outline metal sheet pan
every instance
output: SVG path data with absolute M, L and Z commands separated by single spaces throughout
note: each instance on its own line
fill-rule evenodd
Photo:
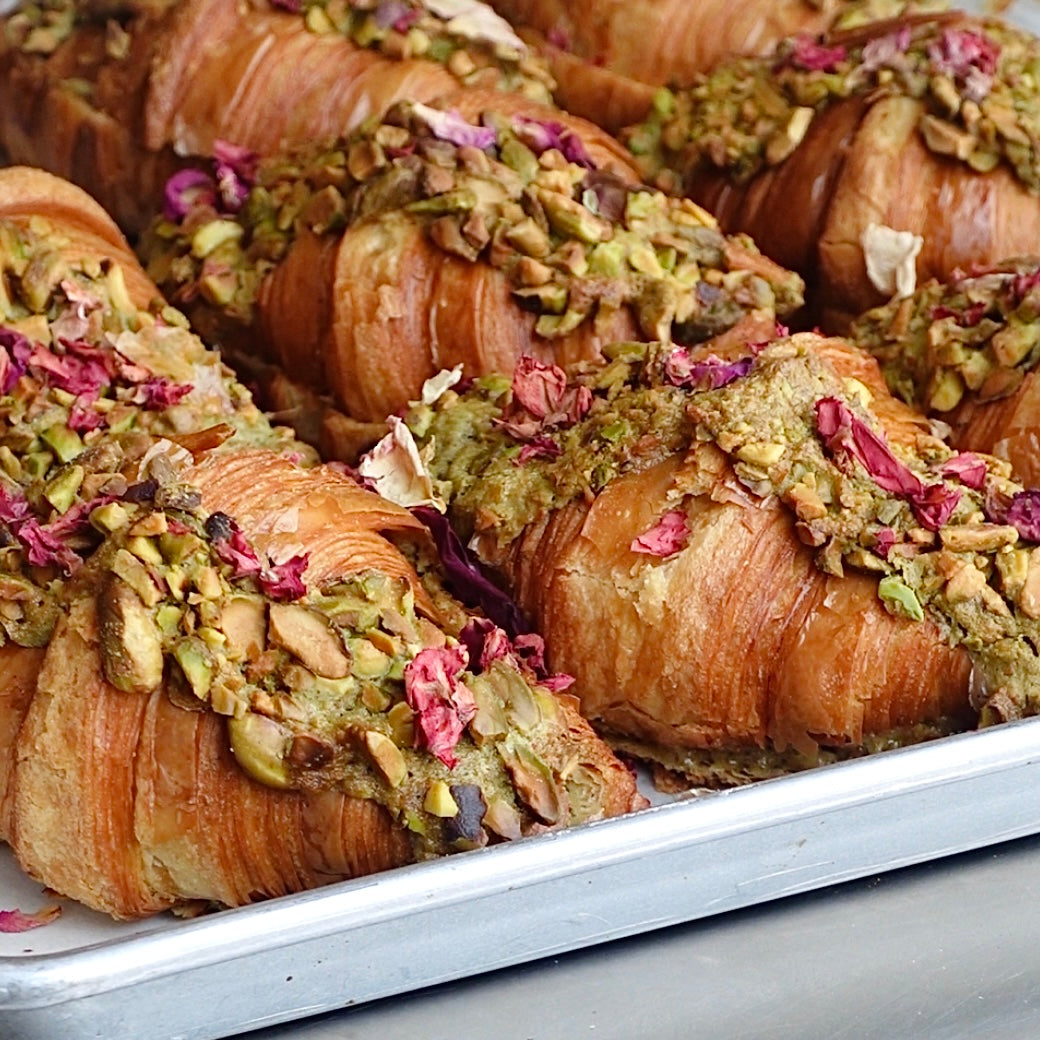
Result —
M 393 871 L 378 876 L 188 921 L 165 919 L 123 927 L 80 910 L 45 928 L 0 940 L 0 1035 L 6 1040 L 113 1040 L 208 1040 L 695 919 L 1040 831 L 1040 719 L 1032 719 L 733 790 L 655 806 L 630 816 Z

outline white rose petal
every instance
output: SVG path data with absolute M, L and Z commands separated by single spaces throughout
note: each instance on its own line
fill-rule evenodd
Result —
M 460 363 L 452 369 L 444 369 L 424 382 L 421 392 L 421 401 L 424 405 L 431 406 L 449 389 L 455 385 L 461 380 L 464 366 Z
M 372 480 L 382 496 L 405 508 L 427 504 L 442 512 L 446 509 L 445 502 L 434 493 L 432 480 L 412 435 L 406 424 L 398 417 L 389 417 L 390 432 L 362 458 L 357 470 L 362 477 Z
M 515 33 L 510 25 L 487 5 L 476 0 L 424 0 L 425 7 L 438 17 L 445 20 L 447 30 L 467 39 L 482 41 L 507 47 L 521 54 L 527 54 L 527 47 Z
M 871 222 L 862 234 L 861 243 L 865 259 L 868 278 L 879 292 L 899 298 L 910 296 L 916 288 L 916 272 L 915 261 L 923 245 L 923 237 L 908 231 L 900 231 Z

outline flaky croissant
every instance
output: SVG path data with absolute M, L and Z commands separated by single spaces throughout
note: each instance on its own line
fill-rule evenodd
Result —
M 654 118 L 624 134 L 628 145 L 643 156 L 645 174 L 662 184 L 687 193 L 717 214 L 724 229 L 751 233 L 765 253 L 806 277 L 813 318 L 830 330 L 844 330 L 852 317 L 929 277 L 946 278 L 958 267 L 989 263 L 1032 250 L 1040 229 L 1040 158 L 1036 146 L 1037 84 L 1028 72 L 1040 51 L 1034 36 L 1000 23 L 953 13 L 927 18 L 915 17 L 833 35 L 821 42 L 798 38 L 783 42 L 769 58 L 734 60 L 664 102 Z
M 345 133 L 400 99 L 427 101 L 465 86 L 513 90 L 548 102 L 551 80 L 544 67 L 496 14 L 476 0 L 462 4 L 403 2 L 387 14 L 371 5 L 257 0 L 120 0 L 100 3 L 60 2 L 26 6 L 4 20 L 0 48 L 0 141 L 12 161 L 43 167 L 83 185 L 129 232 L 137 231 L 161 207 L 163 186 L 183 156 L 212 155 L 222 141 L 263 154 L 293 143 Z
M 1026 558 L 1040 533 L 1012 517 L 986 519 L 981 499 L 1027 495 L 996 459 L 959 455 L 927 432 L 921 420 L 887 394 L 873 362 L 843 342 L 803 335 L 725 354 L 669 347 L 648 358 L 630 344 L 611 365 L 572 379 L 526 360 L 512 377 L 480 380 L 474 389 L 413 407 L 406 417 L 429 471 L 431 497 L 443 496 L 460 536 L 497 572 L 523 608 L 545 628 L 550 661 L 573 672 L 584 711 L 615 745 L 699 782 L 735 782 L 972 726 L 979 711 L 984 722 L 1036 712 L 1037 664 L 1029 643 L 1038 634 L 1033 602 L 1003 566 L 1016 555 Z M 385 446 L 362 464 L 377 482 L 395 470 Z
M 963 449 L 990 452 L 1009 461 L 1018 479 L 1031 488 L 1040 485 L 1040 385 L 1035 371 L 1040 354 L 1040 261 L 1035 257 L 1025 257 L 960 274 L 946 283 L 930 282 L 911 295 L 867 312 L 853 323 L 849 336 L 877 357 L 890 388 L 903 399 L 949 424 L 951 442 Z
M 177 219 L 160 221 L 141 245 L 152 273 L 172 301 L 185 308 L 203 334 L 238 356 L 258 354 L 359 421 L 377 422 L 420 394 L 425 380 L 459 364 L 470 375 L 507 368 L 524 352 L 563 363 L 599 357 L 602 345 L 620 339 L 670 336 L 695 342 L 749 320 L 767 335 L 778 318 L 801 304 L 801 280 L 761 255 L 745 237 L 726 238 L 701 208 L 637 184 L 616 163 L 617 152 L 603 135 L 587 135 L 542 109 L 514 100 L 510 108 L 470 90 L 445 109 L 406 104 L 342 143 L 261 162 L 245 204 L 229 213 L 210 188 L 186 199 Z
M 513 640 L 488 620 L 472 617 L 449 592 L 424 523 L 336 470 L 314 465 L 306 448 L 269 426 L 241 388 L 157 296 L 114 231 L 78 190 L 43 174 L 16 170 L 0 174 L 0 201 L 17 198 L 19 181 L 48 196 L 35 207 L 0 204 L 4 297 L 0 336 L 0 534 L 0 624 L 5 668 L 0 686 L 0 825 L 20 864 L 43 884 L 119 918 L 195 902 L 235 905 L 466 848 L 630 810 L 642 804 L 630 772 L 607 750 L 540 662 L 538 637 L 523 633 Z M 87 218 L 64 223 L 81 197 Z
M 897 0 L 839 2 L 738 0 L 699 0 L 645 0 L 639 4 L 617 0 L 490 0 L 492 6 L 535 43 L 548 60 L 557 85 L 555 95 L 558 104 L 613 131 L 646 118 L 656 86 L 684 85 L 732 55 L 768 53 L 780 39 L 800 33 L 815 36 L 836 25 L 845 26 L 896 15 L 908 5 Z

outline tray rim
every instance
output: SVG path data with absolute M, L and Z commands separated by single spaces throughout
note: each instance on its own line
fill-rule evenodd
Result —
M 124 938 L 117 937 L 59 952 L 0 957 L 0 1024 L 8 1011 L 40 1009 L 127 989 L 192 970 L 203 970 L 260 957 L 271 951 L 320 941 L 400 920 L 404 912 L 434 913 L 593 875 L 647 857 L 653 859 L 712 846 L 818 820 L 840 821 L 858 808 L 925 795 L 943 800 L 944 790 L 1040 764 L 1040 721 L 1038 717 L 953 736 L 738 788 L 656 805 L 629 815 L 394 870 L 177 923 L 170 928 Z M 846 880 L 1040 832 L 1040 803 L 1011 826 L 986 819 L 953 845 L 922 836 L 883 860 L 868 856 L 833 873 L 822 870 L 778 891 L 752 892 L 711 905 L 666 908 L 658 921 L 622 930 L 621 935 L 692 920 Z

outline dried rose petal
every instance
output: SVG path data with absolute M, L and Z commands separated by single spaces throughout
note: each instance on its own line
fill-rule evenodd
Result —
M 240 210 L 256 180 L 259 155 L 251 150 L 217 138 L 213 145 L 213 150 L 218 194 L 225 210 L 230 213 L 236 213 Z
M 582 140 L 572 129 L 555 121 L 535 119 L 518 115 L 513 118 L 512 122 L 514 133 L 537 154 L 553 149 L 559 150 L 567 161 L 592 170 L 595 165 L 588 153 Z
M 954 318 L 957 325 L 963 328 L 969 328 L 977 326 L 982 320 L 988 308 L 985 302 L 978 301 L 962 311 L 957 311 L 945 305 L 938 305 L 932 309 L 930 316 L 932 321 L 936 321 L 949 317 Z
M 100 428 L 106 424 L 107 420 L 105 414 L 92 407 L 97 400 L 99 395 L 95 392 L 78 395 L 69 410 L 68 424 L 69 428 L 79 433 L 83 433 Z
M 808 71 L 834 72 L 847 57 L 847 49 L 841 45 L 828 47 L 809 35 L 802 34 L 793 38 L 790 42 L 791 49 L 787 59 L 788 63 L 798 68 Z
M 301 10 L 301 0 L 269 0 L 272 7 L 292 13 L 299 13 Z
M 863 71 L 872 72 L 883 68 L 902 69 L 906 63 L 905 55 L 911 44 L 911 29 L 905 25 L 894 32 L 872 39 L 865 44 L 861 53 L 860 67 Z
M 190 384 L 177 384 L 163 377 L 149 377 L 138 385 L 130 401 L 148 410 L 161 410 L 176 404 L 195 388 Z
M 849 455 L 858 460 L 879 486 L 888 491 L 905 496 L 914 496 L 925 491 L 922 482 L 905 464 L 895 457 L 884 439 L 853 414 L 846 404 L 837 398 L 829 397 L 816 401 L 817 427 L 831 453 Z
M 96 394 L 111 383 L 114 371 L 110 356 L 99 348 L 81 341 L 61 341 L 66 352 L 60 355 L 41 344 L 35 344 L 27 361 L 27 367 L 31 374 L 47 384 L 77 396 L 81 394 Z
M 733 361 L 727 361 L 713 354 L 695 359 L 687 347 L 677 347 L 667 357 L 664 362 L 664 377 L 673 386 L 703 390 L 713 390 L 724 386 L 748 374 L 754 362 L 754 355 L 749 355 Z
M 565 372 L 558 366 L 545 364 L 528 355 L 522 355 L 514 369 L 512 383 L 513 399 L 527 410 L 535 418 L 544 419 L 558 410 L 566 391 L 567 381 Z
M 875 540 L 874 550 L 878 555 L 887 560 L 889 555 L 897 540 L 896 532 L 890 528 L 883 528 L 876 533 Z
M 1028 293 L 1040 283 L 1040 266 L 1037 269 L 1031 272 L 1016 274 L 1012 281 L 1011 291 L 1013 301 L 1016 306 L 1022 302 Z
M 534 436 L 521 450 L 515 460 L 516 465 L 522 465 L 534 458 L 556 458 L 562 455 L 562 449 L 557 443 L 547 436 Z
M 686 512 L 676 509 L 664 514 L 659 522 L 635 538 L 630 545 L 630 549 L 634 552 L 661 557 L 668 557 L 680 551 L 686 546 L 690 534 Z
M 217 512 L 210 515 L 205 522 L 204 528 L 211 541 L 218 558 L 232 567 L 232 578 L 247 576 L 258 576 L 263 568 L 260 559 L 233 519 L 223 512 Z
M 984 486 L 988 470 L 985 460 L 980 456 L 971 452 L 962 452 L 947 460 L 940 469 L 941 476 L 958 480 L 965 485 L 976 490 L 981 490 Z
M 6 910 L 0 910 L 0 933 L 14 934 L 28 931 L 51 923 L 61 915 L 61 908 L 57 905 L 51 905 L 33 913 L 27 914 L 18 909 Z
M 261 590 L 271 598 L 280 601 L 290 601 L 298 599 L 306 594 L 307 589 L 303 579 L 309 560 L 309 554 L 295 555 L 279 564 L 274 564 L 261 571 L 258 579 Z
M 377 5 L 373 16 L 376 24 L 382 29 L 393 29 L 398 32 L 406 32 L 421 16 L 420 9 L 412 6 L 402 0 L 383 0 Z
M 0 483 L 0 521 L 7 523 L 14 523 L 28 518 L 31 514 L 29 503 L 20 491 L 10 490 Z
M 928 47 L 928 56 L 935 72 L 951 76 L 960 83 L 965 97 L 979 103 L 989 94 L 998 65 L 1000 53 L 999 45 L 983 33 L 949 27 L 943 30 L 942 36 Z
M 463 646 L 423 649 L 404 669 L 405 698 L 416 713 L 418 743 L 450 768 L 454 768 L 458 760 L 454 751 L 468 723 L 476 714 L 477 706 L 471 692 L 458 679 L 468 663 L 468 655 Z
M 960 489 L 950 488 L 940 482 L 925 487 L 919 492 L 909 497 L 911 507 L 919 523 L 928 530 L 939 531 L 946 523 L 952 515 L 960 501 L 962 494 Z
M 217 190 L 213 177 L 203 170 L 188 168 L 175 173 L 167 179 L 164 189 L 164 199 L 163 214 L 165 219 L 172 222 L 179 222 L 195 207 L 201 205 L 216 206 Z
M 1023 490 L 1014 495 L 1004 517 L 1001 522 L 1009 524 L 1015 527 L 1022 538 L 1034 542 L 1040 542 L 1040 490 Z
M 431 507 L 417 506 L 410 510 L 429 530 L 433 538 L 452 590 L 464 604 L 480 608 L 492 621 L 514 637 L 527 630 L 528 626 L 515 602 L 484 574 L 477 561 L 461 541 L 444 515 Z
M 118 500 L 116 495 L 102 495 L 85 502 L 80 502 L 73 505 L 62 515 L 42 529 L 52 536 L 58 538 L 63 538 L 82 533 L 90 527 L 89 518 L 91 513 L 94 509 Z
M 82 563 L 81 558 L 52 531 L 42 525 L 34 518 L 29 518 L 18 525 L 14 533 L 25 549 L 28 562 L 35 566 L 58 565 L 67 576 L 73 573 Z
M 493 147 L 497 142 L 497 133 L 493 127 L 468 123 L 456 110 L 442 111 L 420 103 L 413 103 L 412 110 L 429 128 L 436 138 L 460 146 L 470 146 L 483 150 Z

